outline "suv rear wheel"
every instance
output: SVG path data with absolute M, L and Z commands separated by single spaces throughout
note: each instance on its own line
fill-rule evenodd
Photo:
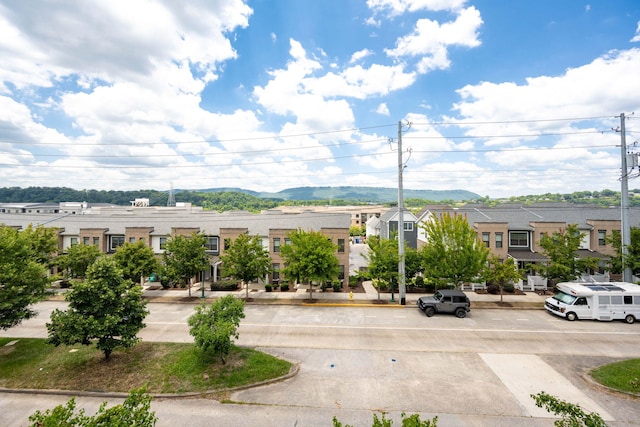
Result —
M 432 317 L 435 313 L 435 309 L 432 307 L 426 307 L 424 311 L 426 316 L 428 317 Z
M 455 316 L 459 318 L 463 318 L 466 317 L 466 309 L 460 307 L 455 310 Z

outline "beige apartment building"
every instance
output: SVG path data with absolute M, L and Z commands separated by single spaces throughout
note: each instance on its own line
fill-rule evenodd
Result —
M 207 237 L 206 251 L 210 258 L 210 269 L 205 275 L 205 279 L 219 280 L 222 276 L 220 255 L 224 253 L 224 243 L 234 239 L 243 233 L 260 236 L 272 259 L 273 271 L 265 281 L 277 282 L 283 279 L 280 272 L 284 267 L 284 262 L 280 254 L 280 246 L 287 243 L 287 234 L 298 229 L 323 232 L 337 247 L 336 256 L 339 262 L 341 280 L 347 279 L 349 269 L 349 228 L 352 216 L 348 213 L 334 212 L 285 212 L 278 210 L 265 211 L 257 214 L 242 211 L 221 213 L 208 211 L 186 204 L 180 207 L 105 207 L 70 213 L 43 213 L 29 212 L 13 207 L 10 212 L 0 210 L 0 224 L 24 230 L 28 225 L 50 227 L 58 229 L 60 252 L 76 244 L 91 244 L 99 247 L 102 252 L 109 254 L 126 242 L 144 241 L 157 255 L 161 255 L 168 237 L 175 235 L 190 235 L 195 232 L 204 233 Z

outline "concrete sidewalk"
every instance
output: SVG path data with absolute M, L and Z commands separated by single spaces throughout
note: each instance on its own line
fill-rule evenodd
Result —
M 364 282 L 363 287 L 365 292 L 351 293 L 347 288 L 342 292 L 335 292 L 331 291 L 323 292 L 314 288 L 311 302 L 307 287 L 301 287 L 296 291 L 282 292 L 278 291 L 266 292 L 262 286 L 250 287 L 248 294 L 249 298 L 248 302 L 254 304 L 302 304 L 311 303 L 315 305 L 358 305 L 369 304 L 379 306 L 415 307 L 418 297 L 431 294 L 406 293 L 405 306 L 400 305 L 400 299 L 398 293 L 380 293 L 372 286 L 371 282 Z M 151 302 L 187 302 L 196 303 L 200 300 L 214 299 L 230 294 L 243 299 L 248 295 L 245 289 L 230 292 L 220 291 L 210 291 L 206 285 L 203 293 L 201 283 L 196 283 L 192 288 L 190 294 L 188 289 L 149 289 L 148 284 L 144 286 L 143 296 Z M 526 292 L 520 295 L 510 294 L 505 294 L 500 303 L 500 295 L 485 294 L 472 291 L 465 291 L 471 302 L 471 308 L 515 308 L 540 309 L 544 308 L 544 300 L 550 295 L 540 295 L 534 292 Z

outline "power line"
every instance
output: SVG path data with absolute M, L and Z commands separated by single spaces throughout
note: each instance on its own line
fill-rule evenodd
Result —
M 172 145 L 189 144 L 218 143 L 246 141 L 273 140 L 300 137 L 304 137 L 326 135 L 339 133 L 364 131 L 368 130 L 395 127 L 396 123 L 342 129 L 312 132 L 292 134 L 246 137 L 229 138 L 223 139 L 209 139 L 178 141 L 139 141 L 135 143 L 131 141 L 123 142 L 109 142 L 109 140 L 99 143 L 67 142 L 64 140 L 57 141 L 48 139 L 55 142 L 44 142 L 9 140 L 1 140 L 0 143 L 7 143 L 23 145 L 36 145 L 49 146 L 55 143 L 58 146 L 62 145 L 83 146 L 120 146 L 118 145 L 131 146 L 132 144 L 149 145 Z M 614 116 L 595 116 L 591 117 L 517 120 L 468 122 L 462 121 L 422 122 L 417 123 L 413 122 L 414 126 L 454 126 L 477 125 L 512 124 L 550 122 L 598 120 L 604 119 L 615 118 Z M 505 136 L 479 136 L 473 138 L 504 137 L 519 137 L 516 135 L 509 135 Z M 441 138 L 458 138 L 460 137 L 444 136 Z M 559 133 L 555 135 L 563 135 L 563 133 Z M 596 131 L 592 133 L 600 133 Z M 569 135 L 573 133 L 565 133 Z

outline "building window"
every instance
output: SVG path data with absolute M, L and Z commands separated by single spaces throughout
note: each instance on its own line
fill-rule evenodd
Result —
M 286 245 L 290 245 L 291 243 L 291 239 L 289 238 L 285 238 L 284 240 L 284 244 Z
M 513 231 L 515 232 L 509 232 L 509 246 L 512 247 L 528 247 L 528 233 L 526 232 L 517 232 Z
M 119 236 L 115 235 L 110 237 L 110 251 L 114 251 L 119 247 L 123 245 L 125 241 L 125 237 L 123 236 Z
M 132 244 L 136 242 L 136 238 L 134 237 L 129 237 L 129 243 L 133 243 Z
M 272 264 L 272 279 L 274 283 L 278 281 L 280 278 L 280 265 L 279 263 L 276 263 Z
M 340 253 L 344 253 L 345 251 L 345 239 L 339 239 L 337 240 L 338 248 L 338 252 Z
M 490 247 L 490 233 L 488 232 L 482 232 L 482 240 L 484 244 L 486 247 Z
M 167 237 L 160 237 L 159 240 L 159 248 L 162 250 L 166 249 Z
M 495 235 L 495 247 L 498 248 L 502 248 L 503 246 L 503 233 L 499 232 L 496 232 Z
M 144 243 L 146 240 L 144 237 L 140 237 L 139 240 L 139 241 Z
M 273 251 L 276 252 L 280 252 L 280 238 L 274 238 L 273 241 Z
M 220 249 L 218 248 L 219 242 L 219 240 L 217 236 L 207 236 L 207 242 L 205 243 L 205 247 L 206 251 L 216 252 Z
M 414 222 L 404 222 L 403 225 L 404 231 L 413 231 Z
M 78 243 L 78 238 L 76 237 L 72 237 L 71 236 L 70 241 L 71 246 L 77 245 Z
M 83 244 L 85 245 L 89 245 L 90 241 L 89 237 L 83 237 Z
M 599 230 L 598 233 L 598 245 L 601 246 L 605 246 L 606 244 L 606 230 Z
M 339 273 L 338 277 L 340 281 L 344 280 L 345 276 L 345 266 L 343 265 L 339 265 Z
M 100 238 L 98 237 L 93 237 L 93 245 L 95 246 L 99 246 L 99 244 Z

